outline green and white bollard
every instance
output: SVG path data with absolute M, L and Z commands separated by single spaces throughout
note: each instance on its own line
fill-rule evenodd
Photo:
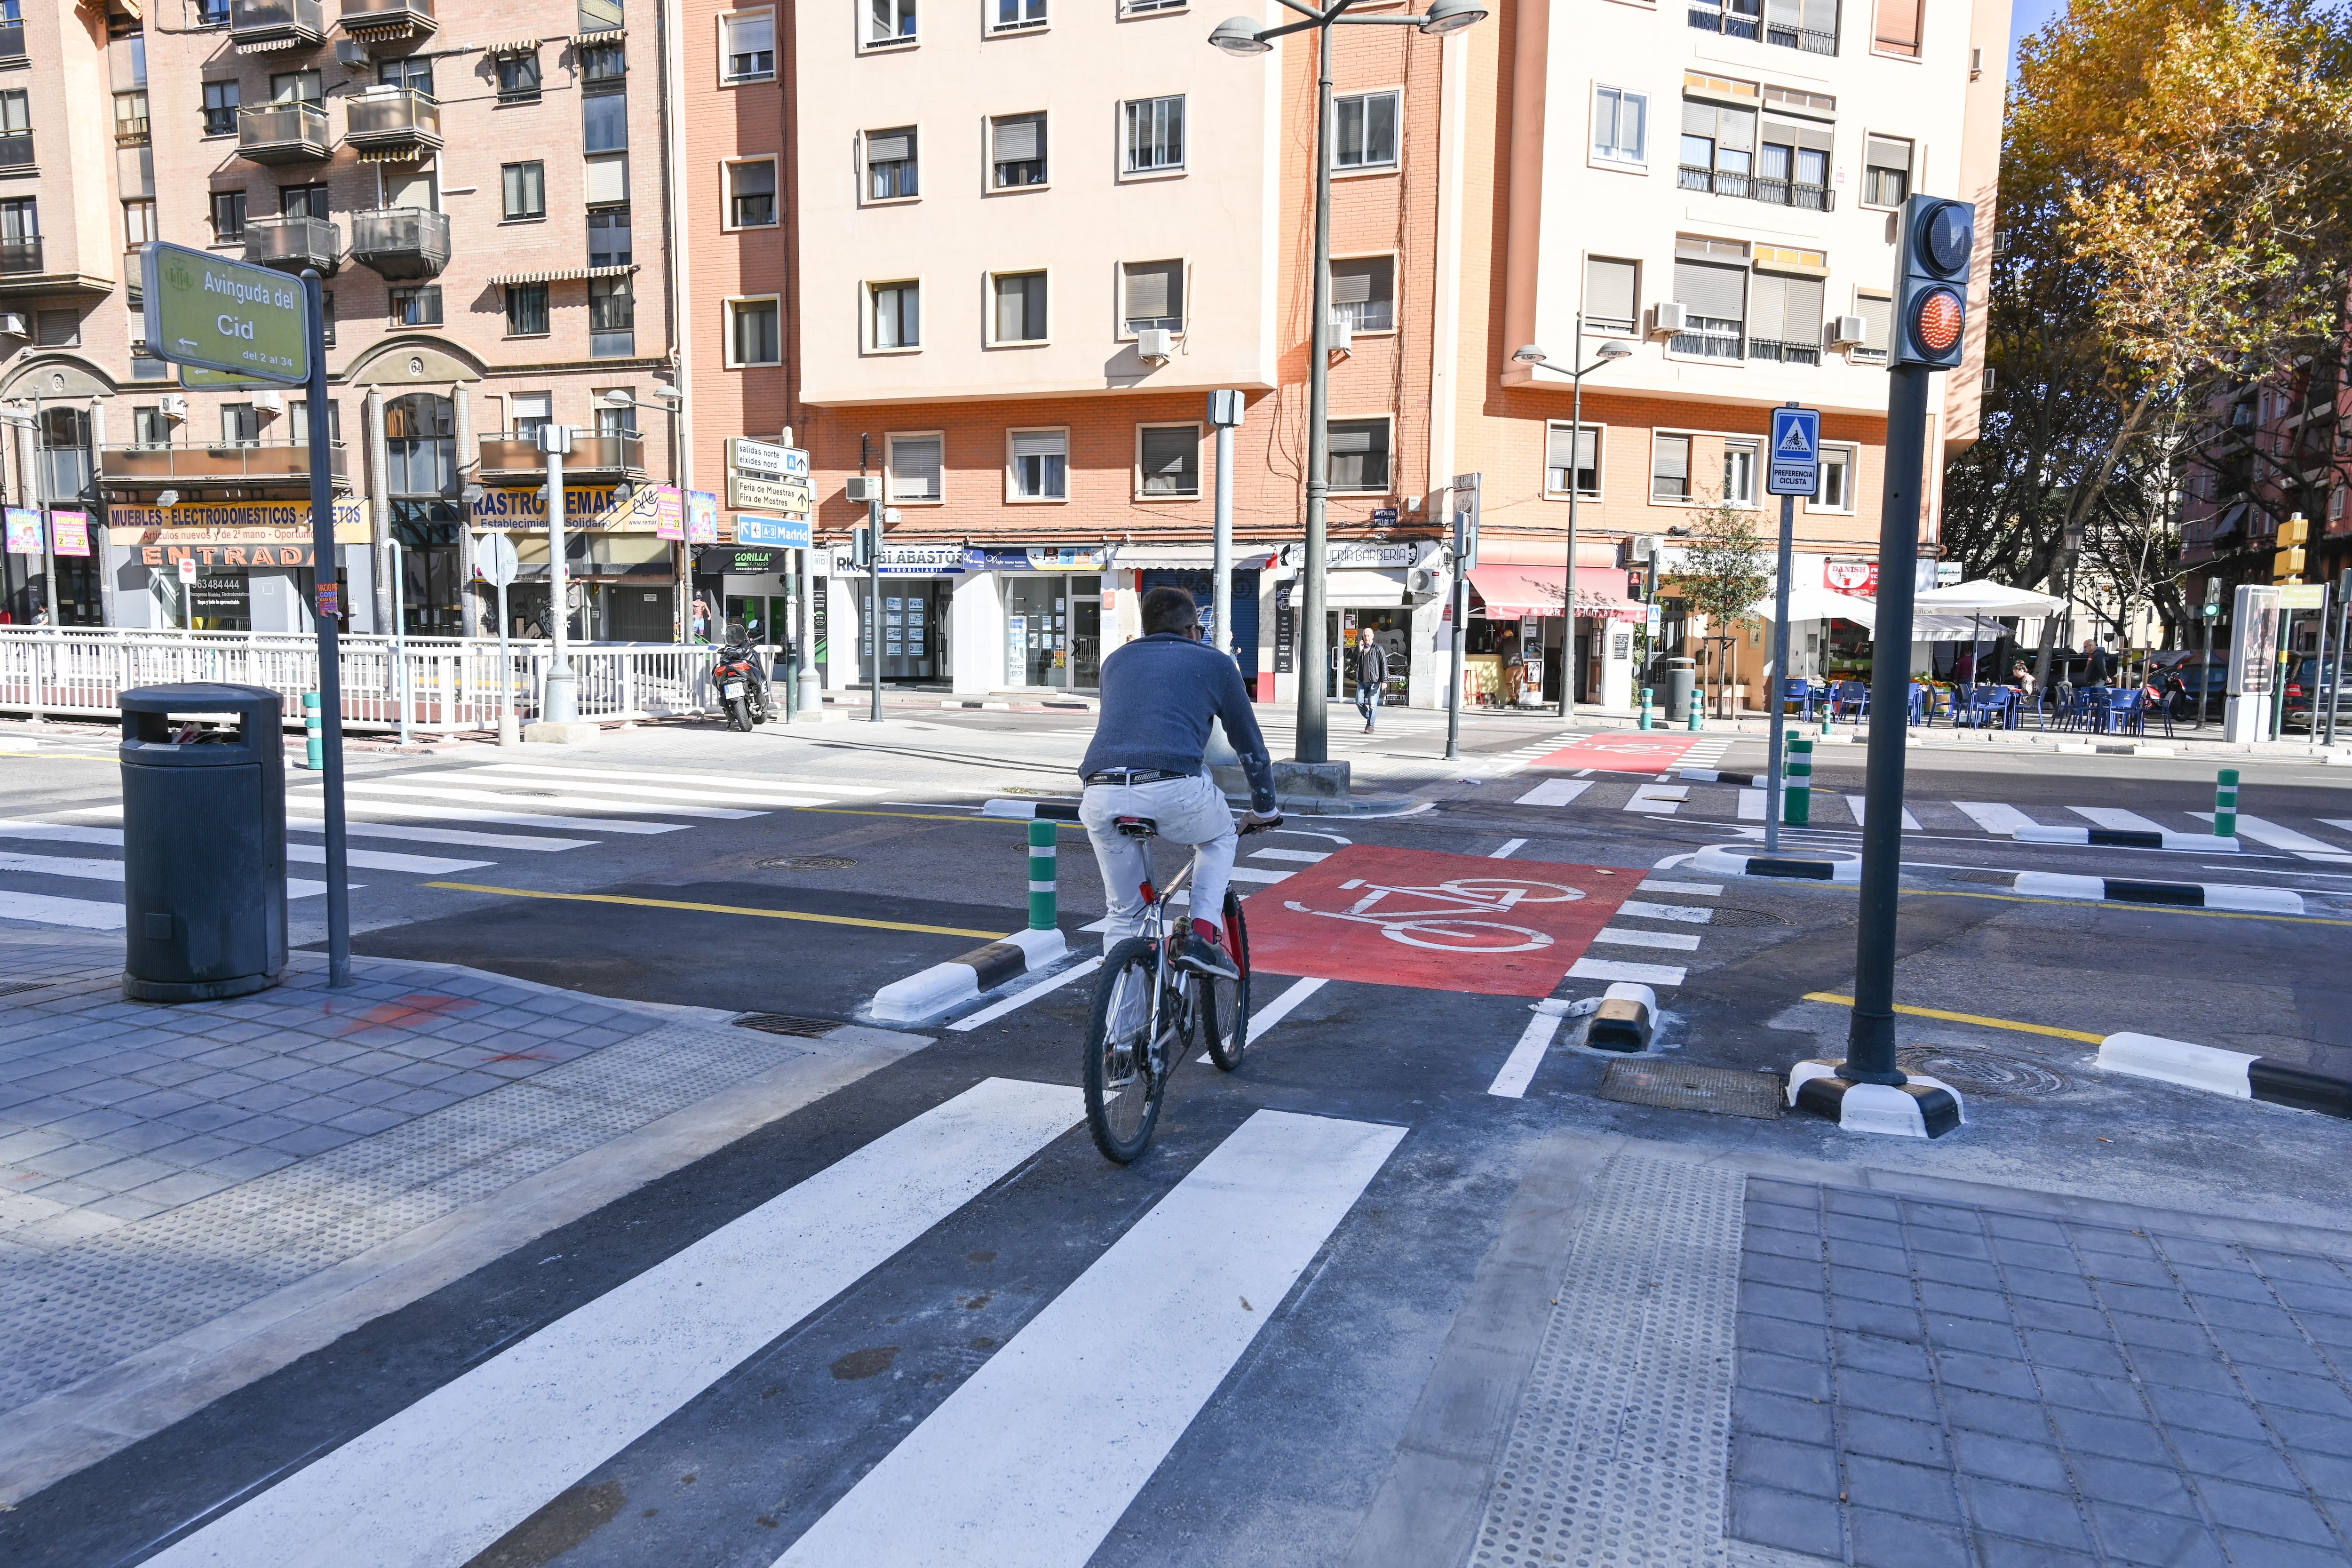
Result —
M 1030 929 L 1041 931 L 1057 928 L 1056 886 L 1057 824 L 1045 820 L 1032 820 L 1028 829 Z
M 323 766 L 321 728 L 322 723 L 320 694 L 314 691 L 302 693 L 306 741 L 305 768 L 319 772 Z
M 1701 730 L 1703 710 L 1701 693 L 1695 688 L 1690 697 L 1686 722 L 1686 731 L 1696 731 Z
M 1638 727 L 1642 731 L 1653 730 L 1653 703 L 1654 689 L 1643 688 L 1641 692 L 1641 703 Z
M 1801 736 L 1789 739 L 1783 775 L 1783 826 L 1808 826 L 1810 819 L 1810 799 L 1813 741 Z
M 2218 773 L 2213 822 L 2214 834 L 2218 837 L 2235 837 L 2240 775 L 2236 769 L 2221 769 Z

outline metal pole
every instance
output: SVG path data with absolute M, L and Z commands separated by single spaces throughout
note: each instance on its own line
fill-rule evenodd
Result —
M 1563 626 L 1561 719 L 1572 722 L 1577 691 L 1576 675 L 1577 651 L 1575 595 L 1577 566 L 1576 554 L 1579 530 L 1580 466 L 1581 437 L 1581 390 L 1586 368 L 1582 361 L 1583 316 L 1580 310 L 1576 317 L 1573 364 L 1577 366 L 1573 378 L 1570 479 L 1570 501 Z
M 518 745 L 513 693 L 513 668 L 509 647 L 509 616 L 508 605 L 508 584 L 502 581 L 497 584 L 499 624 L 500 708 L 498 743 L 503 747 Z
M 2210 689 L 2216 616 L 2200 615 L 2202 626 L 2203 651 L 2200 672 L 2196 718 L 2193 729 L 2199 732 L 2207 727 L 2207 708 L 2210 701 Z
M 1215 474 L 1213 542 L 1213 608 L 1214 646 L 1222 652 L 1232 654 L 1231 615 L 1231 573 L 1234 494 L 1233 477 L 1234 426 L 1223 416 L 1238 412 L 1239 391 L 1210 394 L 1210 415 L 1215 428 Z
M 1295 760 L 1318 764 L 1328 761 L 1328 643 L 1326 631 L 1328 432 L 1328 428 L 1330 210 L 1330 124 L 1333 110 L 1328 17 L 1317 28 L 1318 89 L 1316 142 L 1315 206 L 1309 357 L 1307 506 L 1297 668 L 1297 708 Z
M 321 749 L 326 897 L 331 988 L 352 985 L 348 872 L 338 614 L 341 608 L 331 492 L 331 458 L 321 291 L 319 273 L 306 269 L 302 274 L 310 363 L 306 411 L 309 426 L 313 556 L 314 615 L 319 666 L 317 684 L 322 718 Z
M 2345 683 L 2345 659 L 2347 628 L 2352 628 L 2352 570 L 2347 570 L 2336 585 L 2338 598 L 2334 658 L 2330 669 L 2323 672 L 2324 680 L 2332 674 L 2332 684 L 2328 685 L 2328 710 L 2326 721 L 2326 744 L 2331 747 L 2336 743 L 2338 690 Z
M 403 547 L 395 532 L 388 539 L 393 577 L 392 587 L 394 615 L 392 638 L 393 693 L 398 715 L 399 742 L 404 747 L 411 743 L 408 673 L 404 654 L 404 563 Z
M 2273 656 L 2273 668 L 2270 703 L 2271 714 L 2268 739 L 2284 740 L 2285 687 L 2295 611 L 2281 606 L 2278 638 Z
M 1849 1081 L 1899 1085 L 1908 1080 L 1896 1067 L 1894 998 L 1906 725 L 1888 719 L 1906 710 L 1927 436 L 1929 369 L 1904 364 L 1891 369 L 1871 701 L 1874 720 L 1868 735 L 1862 877 L 1859 893 L 1856 979 L 1847 1054 L 1838 1075 Z
M 45 430 L 42 400 L 37 392 L 33 398 L 34 406 L 33 446 L 35 459 L 36 508 L 41 519 L 44 556 L 46 596 L 49 626 L 53 628 L 61 625 L 61 611 L 57 584 L 57 570 L 52 525 L 49 516 L 44 439 Z
M 550 609 L 548 624 L 551 640 L 551 663 L 542 706 L 541 720 L 553 723 L 572 723 L 578 719 L 576 678 L 568 659 L 569 623 L 565 500 L 563 468 L 564 451 L 551 449 L 546 453 L 548 534 L 550 555 Z M 550 443 L 551 447 L 568 447 L 568 430 Z
M 1461 513 L 1456 512 L 1454 529 L 1454 581 L 1451 593 L 1452 651 L 1451 691 L 1449 697 L 1445 758 L 1452 761 L 1459 757 L 1460 721 L 1465 670 L 1466 640 L 1464 618 L 1466 611 L 1466 570 L 1464 558 L 1467 542 Z
M 870 721 L 877 724 L 882 721 L 881 669 L 884 644 L 881 626 L 879 580 L 881 574 L 884 531 L 884 505 L 878 498 L 869 502 L 869 541 L 872 557 L 869 563 L 866 640 L 869 649 Z
M 1766 810 L 1766 847 L 1768 856 L 1778 852 L 1782 815 L 1783 751 L 1790 641 L 1790 605 L 1793 559 L 1794 495 L 1780 497 L 1780 525 L 1778 547 L 1775 621 L 1771 673 L 1767 683 L 1769 708 L 1768 774 Z

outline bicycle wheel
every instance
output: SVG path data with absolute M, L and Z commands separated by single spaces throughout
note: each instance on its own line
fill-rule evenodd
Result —
M 1133 937 L 1118 944 L 1107 958 L 1097 978 L 1083 1065 L 1084 1092 L 1089 1132 L 1105 1158 L 1122 1164 L 1138 1158 L 1149 1143 L 1171 1072 L 1182 1047 L 1184 999 L 1173 986 L 1162 987 L 1151 942 Z
M 1228 890 L 1223 911 L 1225 943 L 1241 973 L 1237 984 L 1204 978 L 1211 997 L 1203 1026 L 1210 1058 L 1222 1070 L 1230 1072 L 1237 1068 L 1246 1048 L 1250 1014 L 1251 975 L 1247 931 L 1240 899 Z

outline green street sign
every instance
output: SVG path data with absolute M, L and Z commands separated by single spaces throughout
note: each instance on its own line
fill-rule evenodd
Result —
M 182 365 L 179 376 L 180 385 L 192 390 L 242 390 L 267 387 L 279 384 L 273 379 L 263 378 L 247 373 L 235 374 L 206 369 L 196 365 Z
M 150 352 L 166 360 L 276 383 L 299 384 L 309 379 L 310 333 L 305 319 L 303 287 L 299 279 L 269 268 L 222 258 L 201 250 L 155 241 L 142 247 L 145 331 Z

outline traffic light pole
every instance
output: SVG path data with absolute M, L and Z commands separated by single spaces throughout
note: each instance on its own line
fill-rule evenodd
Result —
M 870 721 L 878 724 L 882 721 L 881 666 L 885 644 L 880 621 L 881 595 L 879 582 L 883 560 L 884 505 L 879 497 L 868 502 L 868 534 L 871 557 L 868 565 L 866 616 L 867 644 L 870 648 Z
M 1930 368 L 1913 364 L 1891 368 L 1871 692 L 1854 997 L 1847 1052 L 1837 1075 L 1848 1082 L 1901 1086 L 1908 1080 L 1895 1065 L 1895 977 L 1911 640 L 1919 525 L 1923 510 Z
M 331 417 L 323 337 L 323 303 L 320 274 L 308 268 L 301 274 L 309 363 L 305 413 L 310 459 L 310 492 L 312 531 L 312 609 L 319 663 L 321 775 L 330 989 L 352 986 L 352 972 L 341 687 L 339 642 L 341 599 L 331 495 Z

